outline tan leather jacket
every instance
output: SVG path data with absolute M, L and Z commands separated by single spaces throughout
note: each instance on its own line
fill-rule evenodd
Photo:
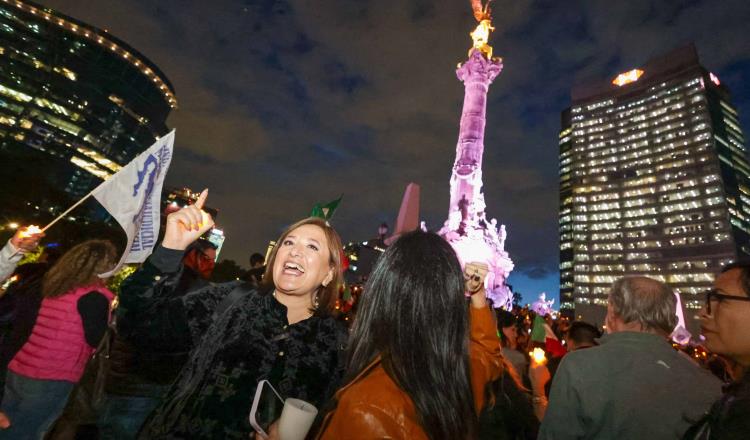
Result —
M 384 370 L 379 358 L 360 373 L 354 381 L 337 391 L 336 398 L 338 402 L 335 412 L 327 415 L 323 423 L 323 428 L 317 438 L 322 440 L 357 439 L 399 439 L 428 440 L 419 423 L 414 405 L 410 397 L 400 389 Z M 494 317 L 489 308 L 478 309 L 470 306 L 471 339 L 470 348 L 471 379 L 477 415 L 483 406 L 484 387 L 487 383 L 499 377 L 502 372 L 502 356 Z

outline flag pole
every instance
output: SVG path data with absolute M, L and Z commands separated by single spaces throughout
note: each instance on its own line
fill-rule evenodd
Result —
M 99 186 L 97 187 L 61 214 L 44 227 L 40 232 L 42 233 L 44 232 L 70 212 L 80 205 L 91 196 L 94 195 L 93 194 Z M 18 250 L 10 257 L 14 256 L 20 252 L 20 250 Z
M 44 232 L 60 220 L 66 215 L 80 205 L 86 200 L 93 195 L 93 194 L 99 187 L 99 185 L 95 188 L 88 194 L 82 198 L 69 208 L 59 215 L 42 229 L 41 232 Z

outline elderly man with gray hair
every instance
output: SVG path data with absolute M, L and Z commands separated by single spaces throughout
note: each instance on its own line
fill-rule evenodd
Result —
M 676 311 L 676 298 L 671 289 L 661 282 L 645 277 L 625 277 L 615 282 L 610 290 L 606 317 L 607 335 L 600 339 L 600 346 L 568 353 L 560 365 L 553 381 L 548 408 L 539 433 L 539 439 L 680 439 L 692 422 L 699 419 L 721 393 L 721 382 L 671 346 L 668 339 L 677 322 Z

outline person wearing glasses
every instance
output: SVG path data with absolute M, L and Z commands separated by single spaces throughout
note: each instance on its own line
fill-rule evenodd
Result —
M 705 338 L 705 346 L 709 351 L 727 358 L 735 364 L 733 382 L 725 387 L 724 394 L 712 407 L 708 415 L 688 431 L 684 439 L 716 440 L 745 439 L 750 435 L 750 375 L 746 374 L 750 366 L 750 261 L 727 266 L 715 280 L 714 288 L 706 292 L 706 302 L 700 314 L 702 334 Z
M 691 425 L 705 414 L 721 392 L 721 383 L 717 378 L 674 349 L 667 340 L 677 323 L 676 309 L 677 302 L 673 291 L 663 283 L 646 277 L 622 277 L 612 285 L 609 293 L 606 320 L 608 334 L 600 340 L 600 346 L 570 352 L 564 357 L 553 380 L 549 402 L 538 439 L 672 439 L 682 437 Z

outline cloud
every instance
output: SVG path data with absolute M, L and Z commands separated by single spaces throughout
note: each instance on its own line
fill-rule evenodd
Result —
M 269 134 L 258 119 L 244 115 L 242 111 L 232 111 L 226 108 L 219 111 L 211 111 L 211 109 L 199 109 L 178 113 L 170 119 L 170 125 L 177 127 L 185 127 L 185 133 L 179 128 L 177 137 L 178 153 L 181 146 L 198 154 L 220 162 L 235 162 L 244 158 L 260 154 L 271 147 Z M 209 133 L 210 137 L 200 136 L 194 136 L 195 133 Z
M 471 42 L 468 33 L 475 24 L 468 1 L 384 0 L 333 0 L 324 2 L 275 0 L 225 0 L 210 2 L 108 0 L 93 3 L 80 0 L 42 0 L 44 4 L 112 32 L 152 59 L 175 85 L 180 106 L 168 120 L 178 131 L 176 156 L 167 182 L 196 188 L 211 186 L 210 202 L 222 210 L 218 221 L 228 231 L 225 255 L 244 263 L 247 252 L 262 250 L 284 225 L 307 214 L 314 203 L 346 195 L 334 222 L 346 241 L 372 237 L 381 221 L 394 222 L 406 183 L 413 181 L 422 185 L 422 215 L 432 228 L 440 227 L 447 213 L 450 170 L 453 162 L 464 90 L 453 70 L 465 57 Z M 570 104 L 569 93 L 574 84 L 605 79 L 689 41 L 695 41 L 705 65 L 734 90 L 746 132 L 750 123 L 748 76 L 750 69 L 750 40 L 743 37 L 750 13 L 743 0 L 671 2 L 648 0 L 621 2 L 526 2 L 494 2 L 496 31 L 491 42 L 506 66 L 489 91 L 483 171 L 488 215 L 508 225 L 507 247 L 519 273 L 534 279 L 555 277 L 558 255 L 557 206 L 558 135 L 561 111 Z
M 557 268 L 555 267 L 532 266 L 527 268 L 522 271 L 528 278 L 535 279 L 543 279 L 547 277 L 551 274 L 557 272 Z

